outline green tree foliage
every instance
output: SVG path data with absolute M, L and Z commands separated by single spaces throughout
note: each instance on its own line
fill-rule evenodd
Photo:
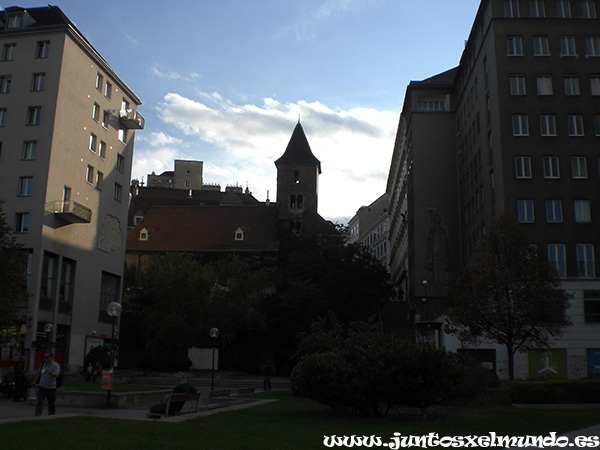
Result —
M 419 408 L 423 414 L 429 406 L 472 400 L 481 394 L 486 386 L 487 372 L 477 364 L 458 355 L 448 353 L 430 346 L 419 346 L 389 335 L 381 334 L 374 329 L 361 326 L 350 331 L 346 338 L 339 338 L 332 348 L 305 356 L 294 368 L 291 379 L 292 389 L 296 395 L 305 396 L 332 407 L 353 410 L 364 416 L 384 416 L 395 406 L 407 406 Z
M 22 300 L 27 297 L 25 273 L 23 266 L 23 258 L 20 245 L 16 243 L 10 227 L 7 223 L 6 218 L 1 208 L 1 201 L 0 204 L 0 325 L 8 325 L 14 318 L 14 301 Z
M 457 335 L 464 342 L 476 342 L 482 338 L 506 346 L 509 358 L 509 377 L 514 380 L 514 356 L 516 352 L 536 348 L 547 348 L 569 323 L 565 313 L 570 298 L 562 289 L 558 275 L 546 258 L 529 246 L 520 226 L 510 217 L 502 215 L 492 223 L 487 234 L 480 239 L 468 267 L 460 273 L 451 294 L 451 303 L 446 330 Z

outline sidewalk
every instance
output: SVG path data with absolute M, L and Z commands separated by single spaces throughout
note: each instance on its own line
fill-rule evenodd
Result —
M 198 412 L 160 419 L 147 419 L 146 414 L 149 410 L 148 406 L 142 405 L 138 407 L 124 408 L 96 408 L 74 407 L 56 407 L 56 414 L 52 416 L 48 416 L 47 404 L 44 406 L 43 415 L 39 417 L 34 417 L 35 406 L 29 404 L 26 401 L 18 402 L 2 398 L 0 400 L 0 424 L 14 422 L 36 420 L 48 420 L 78 416 L 89 416 L 120 419 L 148 421 L 173 422 L 179 422 L 218 413 L 237 410 L 260 405 L 276 401 L 271 399 L 250 399 L 238 404 L 233 400 L 226 406 L 215 408 L 210 408 L 207 410 L 201 407 Z

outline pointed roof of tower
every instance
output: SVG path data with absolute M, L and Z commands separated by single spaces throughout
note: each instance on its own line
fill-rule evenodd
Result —
M 285 163 L 318 164 L 319 175 L 321 172 L 321 163 L 313 154 L 303 129 L 302 125 L 298 122 L 293 132 L 284 154 L 279 159 L 275 161 L 276 166 L 280 163 Z

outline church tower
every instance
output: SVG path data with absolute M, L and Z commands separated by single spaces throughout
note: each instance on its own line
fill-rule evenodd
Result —
M 312 152 L 302 126 L 298 121 L 284 154 L 275 162 L 277 169 L 277 205 L 279 212 L 279 217 L 283 232 L 288 231 L 295 234 L 314 231 L 319 217 L 317 213 L 318 187 L 318 178 L 321 172 L 321 163 Z

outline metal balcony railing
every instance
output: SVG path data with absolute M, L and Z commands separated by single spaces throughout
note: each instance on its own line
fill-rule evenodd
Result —
M 137 110 L 131 109 L 121 110 L 120 109 L 119 114 L 120 122 L 122 126 L 128 129 L 137 129 L 139 130 L 144 129 L 145 124 L 145 120 L 143 116 Z
M 64 202 L 60 201 L 54 201 L 54 213 L 61 218 L 72 223 L 91 223 L 92 210 L 89 208 L 75 201 L 68 201 Z

